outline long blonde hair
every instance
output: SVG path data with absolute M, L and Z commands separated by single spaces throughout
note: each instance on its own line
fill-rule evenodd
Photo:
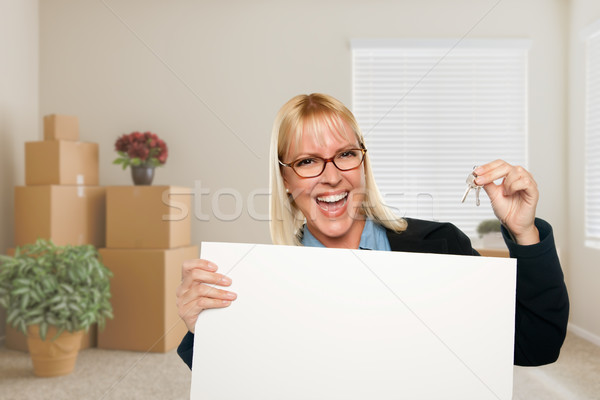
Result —
M 285 158 L 293 139 L 299 144 L 303 134 L 312 133 L 319 141 L 319 133 L 326 127 L 332 131 L 344 136 L 348 134 L 343 127 L 343 121 L 350 127 L 360 146 L 364 147 L 364 141 L 363 136 L 353 115 L 341 102 L 334 98 L 324 94 L 315 93 L 308 95 L 297 95 L 282 106 L 276 117 L 273 125 L 270 149 L 270 187 L 271 191 L 270 210 L 270 230 L 273 244 L 296 245 L 301 245 L 301 228 L 305 221 L 305 217 L 286 192 L 279 161 Z M 405 230 L 407 225 L 405 220 L 392 213 L 383 203 L 382 198 L 373 176 L 368 151 L 364 160 L 365 187 L 366 191 L 362 209 L 365 215 L 387 228 L 397 232 Z

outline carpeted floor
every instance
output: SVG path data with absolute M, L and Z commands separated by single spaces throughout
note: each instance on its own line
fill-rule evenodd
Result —
M 189 399 L 191 374 L 187 366 L 180 360 L 175 351 L 164 354 L 88 349 L 82 350 L 79 354 L 74 372 L 66 376 L 51 378 L 38 378 L 33 375 L 32 363 L 27 353 L 9 350 L 3 347 L 0 350 L 0 400 L 52 399 L 56 400 L 85 399 L 106 400 L 129 399 L 133 400 L 142 399 Z
M 87 349 L 80 352 L 75 370 L 71 375 L 54 378 L 37 378 L 33 375 L 30 357 L 25 353 L 8 350 L 1 346 L 0 351 L 0 399 L 6 400 L 45 399 L 93 399 L 98 400 L 135 399 L 189 399 L 191 375 L 186 365 L 180 361 L 175 351 L 164 354 L 143 353 L 94 349 Z M 514 380 L 514 400 L 600 400 L 600 348 L 576 336 L 569 333 L 558 362 L 544 367 L 530 368 L 515 367 Z
M 540 367 L 515 367 L 513 400 L 600 400 L 600 348 L 573 334 L 569 333 L 561 351 L 561 355 L 556 363 Z

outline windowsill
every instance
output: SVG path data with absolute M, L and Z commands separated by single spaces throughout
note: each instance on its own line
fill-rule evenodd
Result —
M 600 249 L 600 240 L 596 239 L 587 239 L 584 244 L 585 244 L 586 247 L 594 249 Z
M 510 255 L 508 249 L 497 249 L 475 248 L 475 250 L 477 250 L 481 256 L 488 257 L 493 257 L 510 258 Z

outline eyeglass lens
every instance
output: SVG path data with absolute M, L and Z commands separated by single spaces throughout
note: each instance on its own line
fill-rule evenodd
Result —
M 292 165 L 293 169 L 302 177 L 314 177 L 319 175 L 323 172 L 326 162 L 323 158 L 317 157 L 307 157 L 295 161 Z M 335 166 L 340 170 L 344 171 L 353 169 L 357 167 L 362 163 L 363 157 L 363 151 L 358 149 L 352 149 L 343 151 L 335 155 L 332 161 Z

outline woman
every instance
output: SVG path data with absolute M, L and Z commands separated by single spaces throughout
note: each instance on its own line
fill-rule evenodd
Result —
M 271 234 L 273 243 L 278 244 L 468 255 L 478 255 L 467 236 L 452 224 L 396 217 L 384 206 L 373 177 L 368 155 L 362 135 L 353 115 L 341 102 L 327 95 L 313 94 L 296 96 L 285 104 L 279 112 L 274 123 L 271 144 Z M 565 337 L 569 305 L 567 293 L 550 225 L 534 216 L 539 195 L 536 184 L 529 172 L 498 159 L 476 169 L 476 184 L 483 186 L 491 201 L 493 211 L 503 224 L 503 234 L 512 258 L 517 258 L 517 283 L 514 361 L 516 365 L 532 366 L 550 363 L 556 360 Z M 216 272 L 218 267 L 207 260 L 189 260 L 182 267 L 182 281 L 177 291 L 177 302 L 180 316 L 185 322 L 189 330 L 178 348 L 179 355 L 191 368 L 194 326 L 199 313 L 204 309 L 228 307 L 236 297 L 235 293 L 207 286 L 213 284 L 225 287 L 231 285 L 231 279 Z M 496 179 L 504 179 L 500 185 L 493 183 Z

